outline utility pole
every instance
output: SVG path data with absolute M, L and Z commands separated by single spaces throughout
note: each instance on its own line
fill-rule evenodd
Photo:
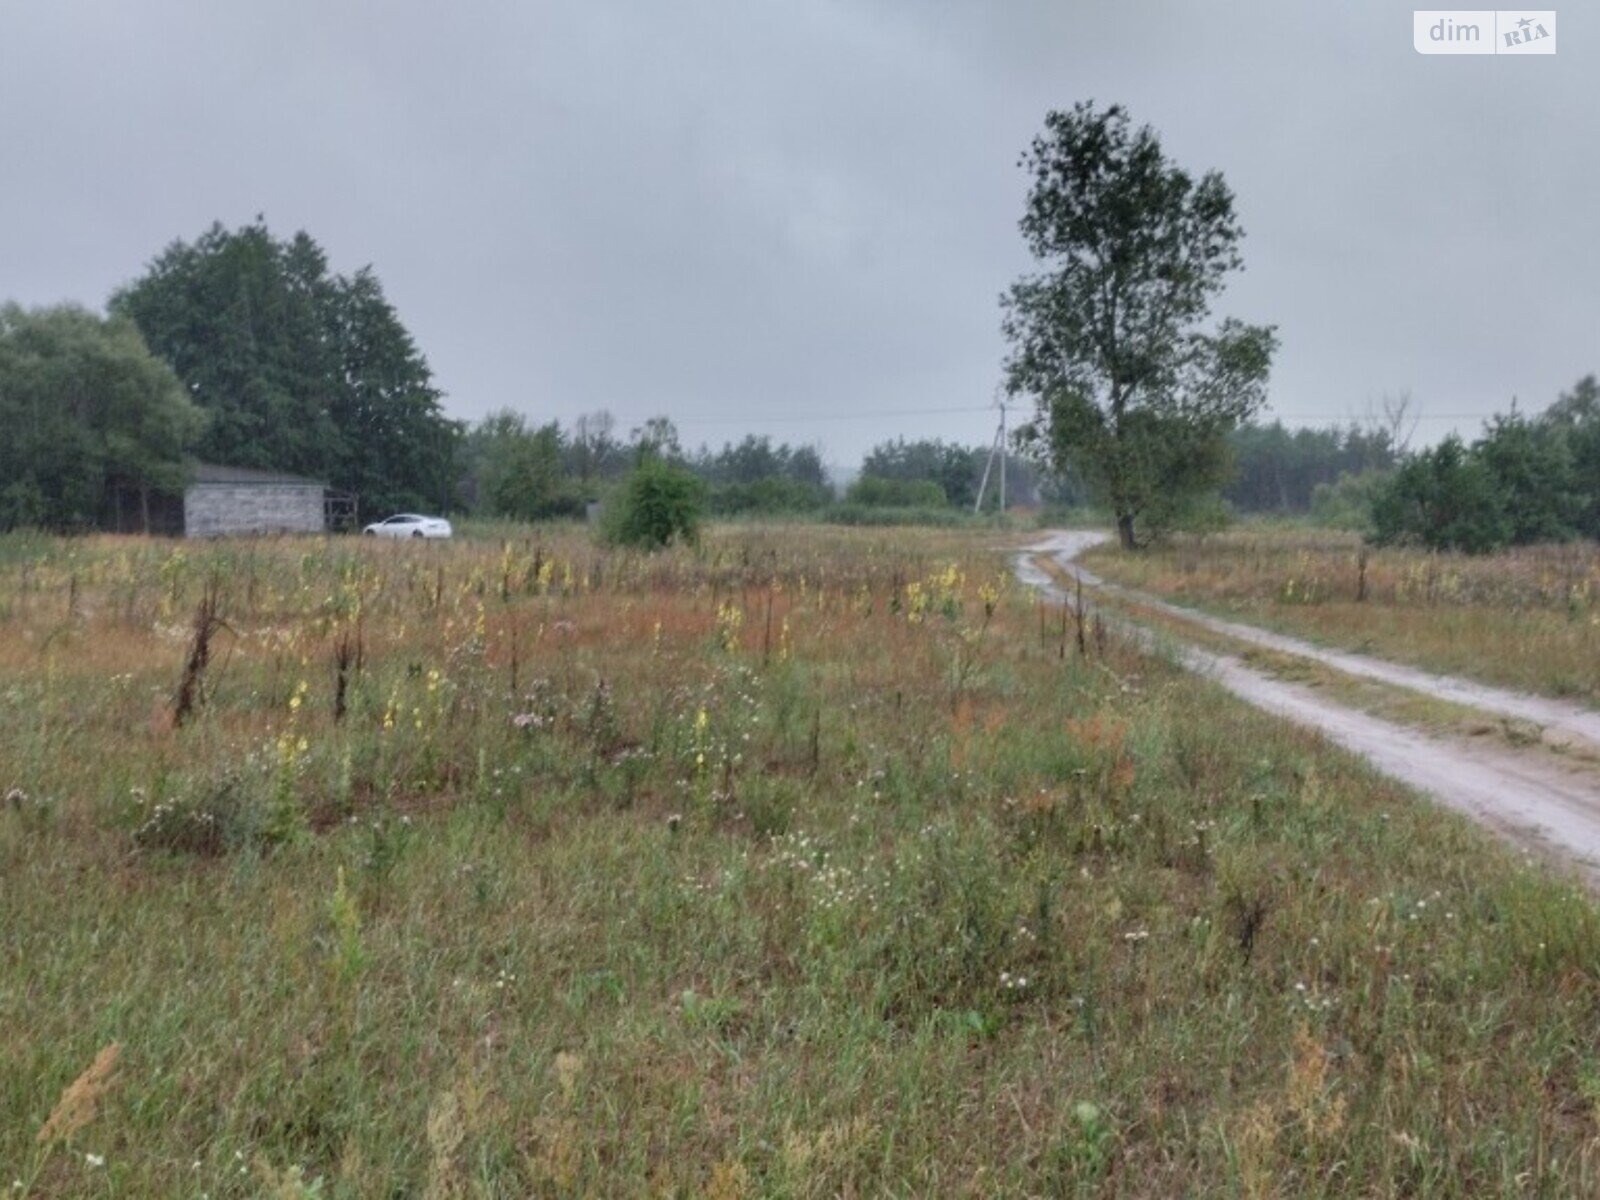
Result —
M 1006 472 L 1006 402 L 1002 394 L 997 394 L 996 403 L 1000 413 L 999 424 L 996 433 L 980 484 L 979 492 L 973 510 L 975 514 L 980 512 L 987 486 L 997 455 L 999 459 L 999 512 L 1003 514 L 1006 510 L 1007 495 Z
M 999 486 L 999 512 L 1003 516 L 1007 507 L 1007 457 L 1006 402 L 1003 398 L 999 400 L 1000 415 L 999 432 L 1000 475 Z

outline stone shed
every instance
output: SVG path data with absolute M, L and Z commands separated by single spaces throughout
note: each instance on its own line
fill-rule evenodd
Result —
M 328 486 L 322 482 L 287 474 L 248 468 L 198 464 L 182 496 L 183 532 L 188 537 L 203 537 L 273 533 L 322 533 L 327 527 Z

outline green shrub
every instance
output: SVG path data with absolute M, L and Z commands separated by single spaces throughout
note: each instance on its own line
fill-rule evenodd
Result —
M 750 482 L 734 482 L 711 485 L 707 504 L 711 512 L 720 516 L 751 514 L 800 513 L 813 511 L 829 503 L 832 497 L 831 490 L 825 485 L 777 477 L 773 477 Z
M 604 505 L 600 529 L 602 540 L 610 544 L 654 548 L 664 547 L 676 540 L 692 543 L 697 540 L 704 507 L 703 485 L 692 473 L 656 459 L 650 459 L 637 466 Z
M 1393 473 L 1387 470 L 1372 469 L 1354 473 L 1344 471 L 1333 483 L 1319 483 L 1312 489 L 1311 514 L 1316 523 L 1325 527 L 1363 533 L 1371 533 L 1373 501 Z
M 132 834 L 139 848 L 212 857 L 255 843 L 261 838 L 264 815 L 263 799 L 242 774 L 232 771 L 224 771 L 218 775 L 198 781 L 171 798 L 157 800 L 146 810 L 140 797 L 135 798 L 135 816 L 138 822 Z

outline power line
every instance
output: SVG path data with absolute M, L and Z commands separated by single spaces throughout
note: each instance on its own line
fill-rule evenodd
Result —
M 734 417 L 670 419 L 676 427 L 712 426 L 741 426 L 763 424 L 875 419 L 976 413 L 992 411 L 992 406 L 975 405 L 938 408 L 889 410 L 877 410 L 806 414 L 792 414 L 769 416 L 754 415 Z M 625 424 L 634 418 L 618 418 Z
M 878 409 L 769 415 L 751 414 L 741 416 L 713 417 L 669 418 L 677 428 L 716 427 L 743 427 L 824 422 L 876 420 L 985 413 L 995 410 L 992 405 L 966 405 L 909 409 Z M 1283 423 L 1338 426 L 1371 424 L 1372 417 L 1348 412 L 1341 413 L 1263 413 L 1254 418 L 1253 424 Z M 1439 413 L 1419 412 L 1408 415 L 1407 421 L 1427 422 L 1488 421 L 1496 413 Z M 617 415 L 618 424 L 641 424 L 648 418 Z M 667 415 L 659 412 L 651 416 Z
M 1339 415 L 1323 414 L 1281 414 L 1274 413 L 1259 415 L 1253 423 L 1270 423 L 1274 421 L 1285 423 L 1360 424 L 1371 423 L 1372 418 L 1348 413 Z M 1445 421 L 1488 420 L 1497 413 L 1422 413 L 1407 414 L 1406 421 Z
M 676 426 L 742 425 L 823 421 L 884 419 L 904 417 L 983 413 L 994 411 L 994 405 L 965 405 L 921 409 L 872 410 L 807 414 L 759 415 L 673 419 Z M 1370 421 L 1370 417 L 1352 413 L 1306 413 L 1284 414 L 1271 412 L 1258 415 L 1256 421 L 1294 423 L 1359 424 Z M 1497 414 L 1493 412 L 1463 413 L 1435 413 L 1421 412 L 1408 415 L 1408 420 L 1486 420 Z

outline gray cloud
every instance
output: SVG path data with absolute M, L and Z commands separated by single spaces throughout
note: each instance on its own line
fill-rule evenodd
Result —
M 226 6 L 184 0 L 13 5 L 0 51 L 0 294 L 33 304 L 71 298 L 96 305 L 171 240 L 263 213 L 280 233 L 307 228 L 345 271 L 372 262 L 462 417 L 507 405 L 561 419 L 609 406 L 626 425 L 660 411 L 676 417 L 691 443 L 757 431 L 823 443 L 841 461 L 896 433 L 987 439 L 985 414 L 873 416 L 985 405 L 1000 374 L 996 296 L 1027 263 L 1015 231 L 1024 185 L 1014 162 L 1047 108 L 1086 98 L 1124 101 L 1192 168 L 1220 167 L 1240 196 L 1249 264 L 1223 309 L 1282 327 L 1273 403 L 1288 418 L 1344 418 L 1383 392 L 1411 388 L 1437 434 L 1519 398 L 1535 408 L 1599 361 L 1593 204 L 1600 191 L 1592 84 L 1600 26 L 1581 10 L 1563 10 L 1555 58 L 1422 58 L 1410 49 L 1410 9 L 1371 0 L 1314 6 L 1253 1 L 1220 9 L 1145 0 L 1091 7 L 1036 0 L 868 0 L 509 3 Z

